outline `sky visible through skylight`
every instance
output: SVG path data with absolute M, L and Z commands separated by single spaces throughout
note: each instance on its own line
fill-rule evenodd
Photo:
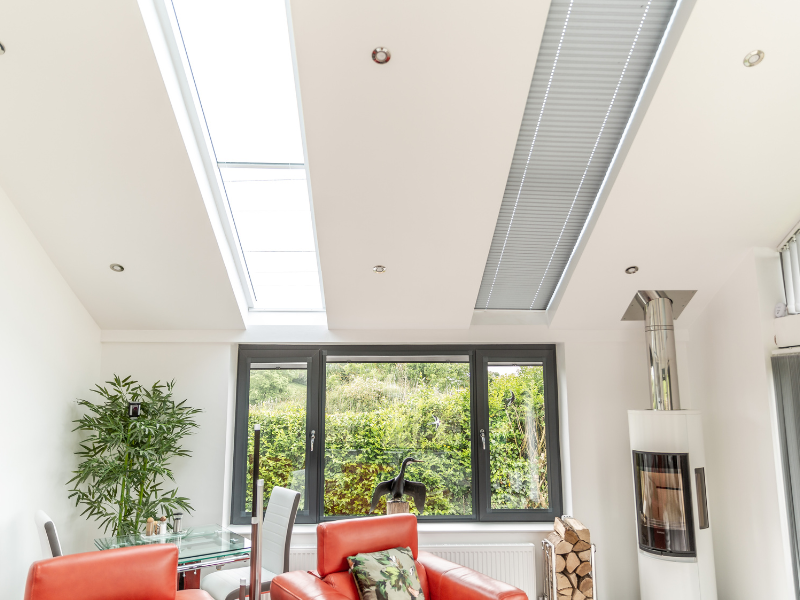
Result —
M 285 3 L 278 0 L 172 0 L 185 49 L 191 66 L 190 78 L 196 87 L 211 140 L 234 222 L 234 231 L 246 262 L 245 269 L 255 297 L 254 308 L 273 310 L 323 310 L 323 305 L 300 123 Z

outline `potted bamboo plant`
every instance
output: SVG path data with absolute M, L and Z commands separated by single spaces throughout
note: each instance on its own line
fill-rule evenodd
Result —
M 177 486 L 165 491 L 164 486 L 175 481 L 170 465 L 172 458 L 191 455 L 180 443 L 198 427 L 193 417 L 202 410 L 189 407 L 186 400 L 178 402 L 172 399 L 174 382 L 163 384 L 157 382 L 148 388 L 127 377 L 114 376 L 113 381 L 106 382 L 107 387 L 97 385 L 92 391 L 100 396 L 99 402 L 78 399 L 78 404 L 87 411 L 77 420 L 75 430 L 87 433 L 76 454 L 81 461 L 71 480 L 69 497 L 75 499 L 76 505 L 85 507 L 81 514 L 99 521 L 106 532 L 110 529 L 114 536 L 141 533 L 148 517 L 166 516 L 170 520 L 175 510 L 192 511 L 189 499 L 178 495 Z

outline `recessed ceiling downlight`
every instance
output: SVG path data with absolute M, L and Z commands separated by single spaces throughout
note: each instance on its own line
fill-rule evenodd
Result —
M 630 275 L 634 274 L 638 272 L 638 266 L 631 266 L 625 269 L 625 273 Z
M 110 263 L 110 269 L 115 272 L 123 272 L 125 268 L 121 265 L 116 263 L 112 263 L 111 265 Z
M 765 55 L 763 51 L 759 50 L 754 50 L 746 55 L 743 61 L 744 66 L 751 67 L 761 63 L 763 60 Z
M 386 267 L 382 265 L 377 265 L 373 267 L 373 271 L 376 273 L 382 273 L 386 272 Z
M 383 64 L 388 63 L 391 58 L 391 54 L 388 48 L 382 47 L 378 47 L 373 50 L 372 55 L 372 60 L 379 64 Z

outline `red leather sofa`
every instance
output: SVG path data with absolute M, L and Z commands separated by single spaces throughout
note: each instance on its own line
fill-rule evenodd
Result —
M 317 570 L 310 572 L 295 571 L 276 576 L 271 583 L 271 600 L 360 600 L 346 557 L 360 553 L 368 553 L 398 547 L 409 547 L 414 557 L 425 600 L 527 600 L 527 596 L 522 590 L 418 549 L 417 523 L 415 515 L 405 514 L 322 523 L 317 528 Z
M 178 548 L 171 544 L 155 544 L 146 546 L 139 546 L 69 555 L 34 562 L 29 569 L 24 599 L 29 600 L 213 600 L 206 592 L 199 590 L 177 591 L 177 572 Z

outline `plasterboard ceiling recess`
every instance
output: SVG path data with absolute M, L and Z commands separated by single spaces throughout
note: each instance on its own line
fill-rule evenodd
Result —
M 552 0 L 515 151 L 476 304 L 476 309 L 546 309 L 576 244 L 608 170 L 674 10 L 677 0 L 652 0 L 641 2 L 602 0 Z

